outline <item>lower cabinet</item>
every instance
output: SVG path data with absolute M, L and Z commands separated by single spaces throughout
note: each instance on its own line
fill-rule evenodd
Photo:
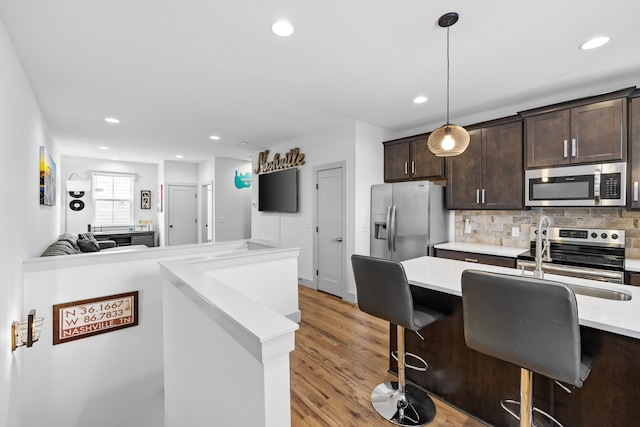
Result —
M 484 264 L 512 268 L 517 268 L 517 260 L 514 258 L 492 255 L 483 254 L 477 253 L 456 251 L 444 249 L 439 249 L 435 248 L 435 256 L 437 257 Z
M 636 272 L 625 271 L 625 284 L 635 286 L 640 286 L 640 273 Z

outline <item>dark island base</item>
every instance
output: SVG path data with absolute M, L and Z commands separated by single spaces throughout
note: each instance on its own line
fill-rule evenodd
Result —
M 519 400 L 520 369 L 516 366 L 484 355 L 468 348 L 464 342 L 462 312 L 462 301 L 460 297 L 413 286 L 412 291 L 417 302 L 444 312 L 447 317 L 419 331 L 425 337 L 423 342 L 417 334 L 406 331 L 406 349 L 423 357 L 429 364 L 429 370 L 425 373 L 407 370 L 407 378 L 447 402 L 482 420 L 498 427 L 517 426 L 517 421 L 501 408 L 500 400 L 507 398 Z M 582 326 L 581 330 L 584 352 L 592 356 L 594 360 L 593 370 L 581 389 L 570 387 L 570 394 L 544 376 L 534 375 L 534 405 L 549 413 L 566 426 L 595 427 L 624 427 L 640 425 L 640 411 L 637 406 L 640 401 L 640 340 Z M 392 351 L 396 346 L 396 326 L 390 325 L 390 341 Z M 396 361 L 390 358 L 390 371 L 397 372 Z

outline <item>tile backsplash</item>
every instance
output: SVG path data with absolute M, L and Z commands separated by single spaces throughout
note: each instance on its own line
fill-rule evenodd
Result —
M 528 249 L 531 226 L 538 224 L 540 215 L 547 215 L 552 221 L 552 226 L 560 226 L 584 228 L 605 228 L 626 230 L 626 257 L 640 259 L 640 212 L 628 211 L 623 208 L 533 208 L 529 210 L 508 210 L 500 211 L 478 210 L 455 210 L 455 242 L 477 243 Z M 512 227 L 519 227 L 519 237 L 512 237 Z M 464 233 L 465 222 L 468 218 L 470 233 Z

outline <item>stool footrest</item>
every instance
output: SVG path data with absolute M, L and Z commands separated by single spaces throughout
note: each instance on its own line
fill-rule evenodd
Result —
M 401 392 L 398 382 L 386 382 L 378 385 L 371 393 L 371 402 L 375 410 L 388 421 L 398 426 L 409 426 L 413 427 L 424 426 L 430 422 L 435 418 L 436 410 L 433 401 L 425 391 L 411 384 L 406 384 L 404 393 Z
M 417 360 L 425 366 L 417 366 L 405 363 L 405 368 L 407 368 L 418 371 L 423 372 L 427 371 L 429 366 L 427 362 L 419 356 L 415 354 L 409 352 L 405 352 L 405 358 L 410 357 Z M 392 351 L 391 356 L 397 363 L 398 357 L 397 351 Z
M 518 406 L 516 407 L 520 408 L 520 402 L 516 400 L 512 399 L 503 399 L 500 403 L 502 408 L 511 415 L 518 420 L 520 420 L 519 409 L 517 413 L 507 407 L 508 404 Z M 552 416 L 539 408 L 533 407 L 532 409 L 534 413 L 540 414 L 551 421 L 555 424 L 561 427 L 565 427 L 561 423 Z M 534 427 L 537 427 L 535 423 L 534 421 Z

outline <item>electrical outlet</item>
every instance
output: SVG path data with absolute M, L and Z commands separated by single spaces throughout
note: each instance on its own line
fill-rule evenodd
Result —
M 520 233 L 520 228 L 518 227 L 512 227 L 512 233 L 511 231 L 512 237 L 519 237 Z
M 465 219 L 464 234 L 470 234 L 471 232 L 470 220 L 469 219 Z

